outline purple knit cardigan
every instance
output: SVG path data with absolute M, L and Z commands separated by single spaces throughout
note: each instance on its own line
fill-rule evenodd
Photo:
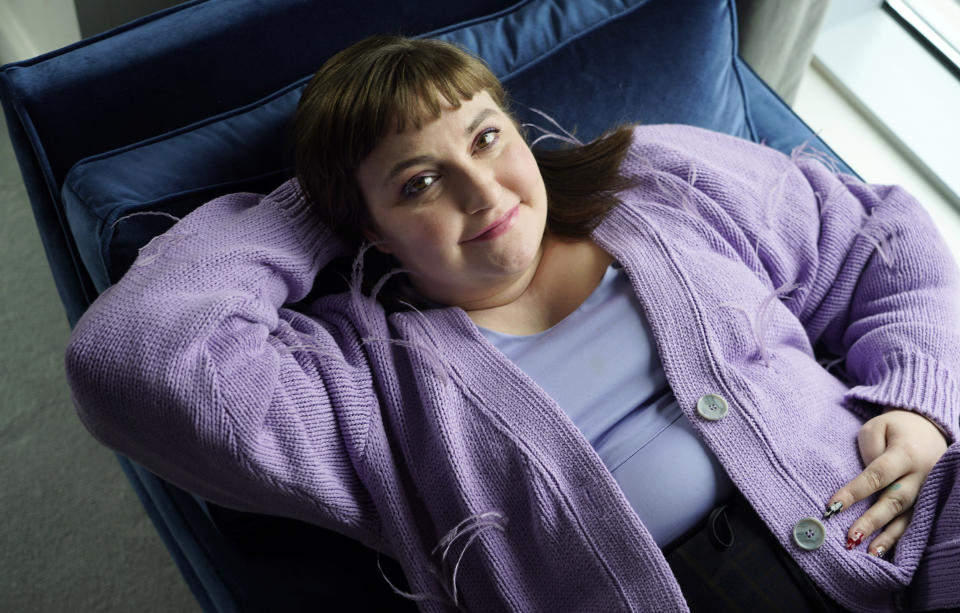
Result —
M 345 252 L 288 182 L 267 197 L 240 193 L 206 203 L 142 249 L 131 270 L 93 304 L 75 328 L 66 355 L 66 372 L 80 418 L 98 440 L 185 489 L 228 507 L 293 517 L 334 529 L 398 559 L 423 611 L 684 611 L 687 604 L 661 552 L 592 448 L 557 404 L 485 339 L 463 310 L 455 307 L 386 315 L 378 302 L 356 290 L 318 299 L 302 313 L 282 306 L 305 298 L 320 268 Z M 835 172 L 802 149 L 789 156 L 743 140 L 683 125 L 639 127 L 623 170 L 637 182 L 592 236 L 623 265 L 648 319 L 670 385 L 683 411 L 769 528 L 807 574 L 834 599 L 854 611 L 886 611 L 905 598 L 917 609 L 960 605 L 960 281 L 956 264 L 923 208 L 901 188 L 869 185 Z M 866 501 L 826 522 L 827 540 L 815 551 L 802 551 L 791 539 L 795 521 L 821 515 L 829 496 L 863 469 L 855 441 L 860 425 L 884 405 L 912 409 L 938 423 L 953 444 L 925 481 L 911 525 L 889 560 L 844 548 L 845 532 Z M 694 409 L 704 394 L 720 394 L 730 406 L 725 418 L 707 422 Z

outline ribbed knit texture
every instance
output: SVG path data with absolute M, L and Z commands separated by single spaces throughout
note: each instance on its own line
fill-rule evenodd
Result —
M 319 269 L 344 251 L 288 183 L 267 197 L 245 194 L 223 197 L 197 209 L 142 250 L 132 269 L 92 305 L 74 331 L 66 356 L 67 375 L 81 420 L 100 441 L 180 486 L 226 506 L 294 517 L 340 531 L 399 559 L 414 597 L 424 611 L 684 611 L 686 604 L 662 554 L 587 441 L 554 401 L 488 342 L 460 308 L 391 314 L 357 291 L 321 298 L 300 314 L 282 306 L 305 298 Z M 915 609 L 960 605 L 960 314 L 960 274 L 924 208 L 900 188 L 868 185 L 833 173 L 803 150 L 790 157 L 733 137 L 682 126 L 639 127 L 624 169 L 637 182 L 592 237 L 623 265 L 648 319 L 671 389 L 694 427 L 771 530 L 802 568 L 836 600 L 854 611 L 888 611 L 900 591 Z M 867 500 L 827 521 L 827 540 L 817 551 L 803 551 L 792 543 L 792 525 L 805 516 L 820 517 L 830 494 L 863 470 L 855 440 L 861 423 L 887 405 L 917 411 L 937 423 L 953 443 L 924 484 L 911 526 L 889 560 L 843 549 L 846 529 L 867 507 Z M 697 399 L 707 393 L 723 395 L 730 407 L 726 418 L 710 423 L 696 414 Z

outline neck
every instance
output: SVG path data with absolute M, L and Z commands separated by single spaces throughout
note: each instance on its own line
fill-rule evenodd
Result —
M 483 287 L 481 293 L 466 296 L 459 294 L 456 298 L 432 295 L 422 291 L 417 285 L 415 277 L 411 279 L 411 284 L 421 295 L 436 303 L 460 307 L 468 313 L 499 308 L 514 303 L 528 293 L 532 287 L 536 286 L 546 254 L 552 251 L 553 240 L 545 235 L 530 266 L 520 274 L 497 284 Z
M 590 240 L 573 241 L 549 240 L 545 239 L 541 251 L 541 256 L 530 281 L 521 287 L 514 287 L 512 292 L 501 294 L 496 301 L 471 309 L 463 308 L 475 323 L 488 328 L 510 333 L 529 334 L 548 329 L 578 308 L 597 286 L 613 258 Z

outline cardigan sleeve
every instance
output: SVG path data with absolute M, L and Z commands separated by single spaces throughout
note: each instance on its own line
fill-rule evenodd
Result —
M 180 487 L 218 503 L 238 509 L 289 516 L 316 522 L 318 506 L 334 527 L 369 544 L 374 512 L 360 471 L 367 416 L 376 403 L 371 374 L 347 308 L 330 310 L 310 318 L 281 306 L 306 297 L 320 268 L 344 249 L 313 214 L 291 180 L 270 195 L 238 194 L 223 197 L 201 206 L 142 249 L 129 272 L 94 302 L 74 329 L 66 353 L 66 373 L 79 418 L 98 440 Z
M 832 169 L 828 156 L 803 146 L 790 156 L 743 139 L 688 126 L 652 126 L 639 128 L 626 165 L 628 176 L 653 170 L 658 188 L 680 196 L 680 202 L 705 220 L 746 263 L 767 278 L 772 290 L 792 291 L 784 303 L 802 323 L 817 353 L 842 359 L 850 388 L 846 396 L 847 407 L 868 418 L 888 406 L 913 410 L 934 421 L 952 443 L 960 434 L 960 272 L 946 242 L 921 204 L 901 187 L 868 184 Z M 671 187 L 682 183 L 686 191 Z

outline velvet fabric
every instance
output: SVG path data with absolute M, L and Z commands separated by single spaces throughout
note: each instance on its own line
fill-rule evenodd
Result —
M 591 140 L 616 123 L 684 123 L 754 139 L 735 52 L 737 36 L 730 3 L 685 2 L 684 19 L 677 19 L 675 4 L 643 0 L 525 1 L 492 16 L 426 34 L 460 44 L 484 58 L 509 89 L 519 119 L 557 130 L 530 108 L 543 110 L 583 140 Z M 70 171 L 63 188 L 64 206 L 78 249 L 98 291 L 119 280 L 145 242 L 174 222 L 162 216 L 128 216 L 135 212 L 162 211 L 178 218 L 214 196 L 237 191 L 269 192 L 290 174 L 284 154 L 287 122 L 311 73 L 261 100 L 154 138 L 83 160 Z M 675 41 L 686 35 L 693 43 L 678 47 Z M 596 91 L 610 92 L 597 105 Z

